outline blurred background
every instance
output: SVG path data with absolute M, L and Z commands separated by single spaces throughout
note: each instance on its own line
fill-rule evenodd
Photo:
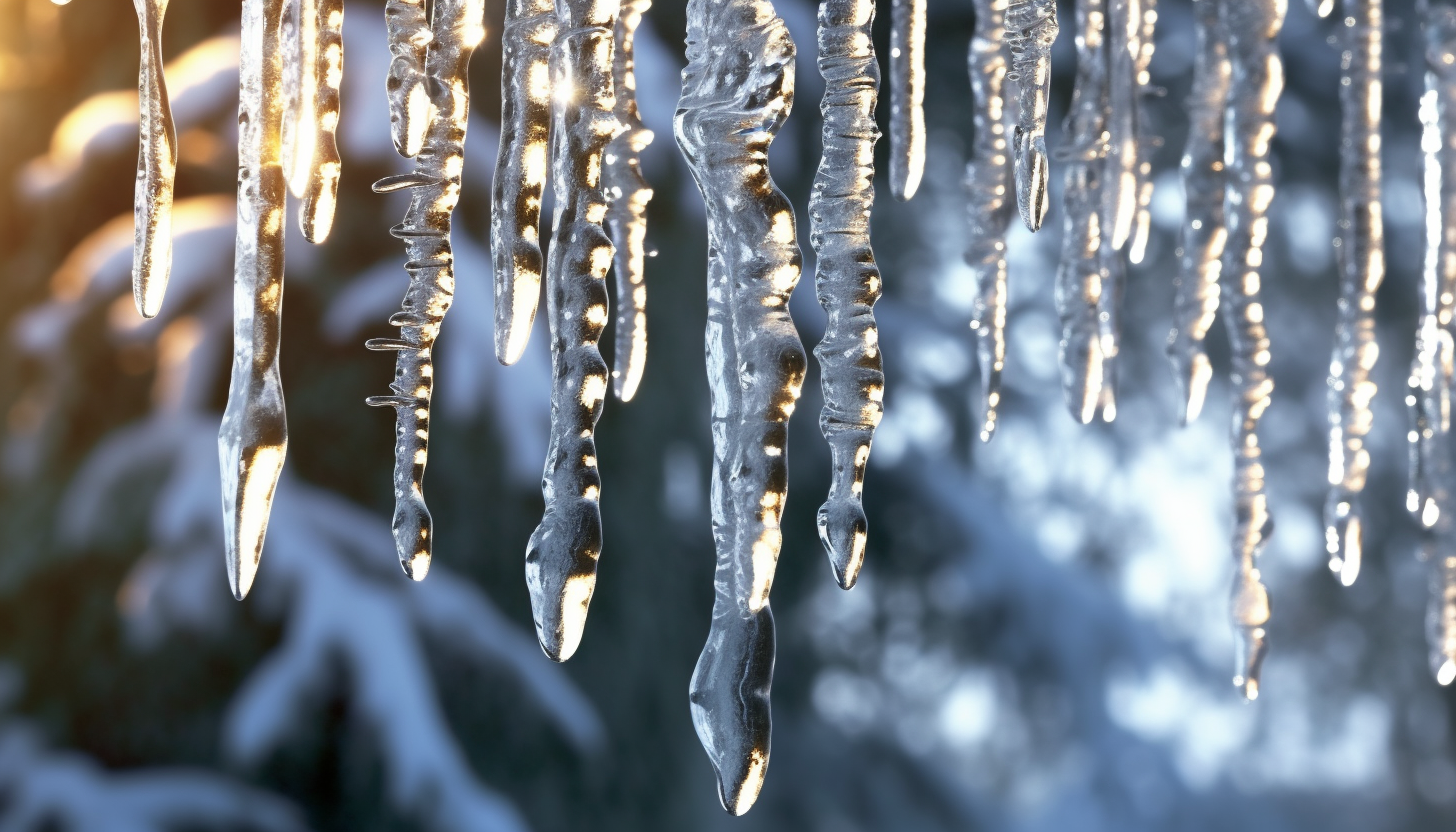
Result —
M 708 394 L 703 364 L 705 234 L 702 204 L 671 139 L 685 22 L 682 0 L 657 0 L 637 39 L 640 108 L 657 137 L 643 163 L 651 183 L 648 366 L 635 401 L 609 403 L 599 431 L 606 547 L 585 640 L 573 661 L 556 667 L 536 647 L 522 575 L 526 539 L 538 520 L 549 408 L 544 320 L 519 366 L 500 368 L 492 355 L 488 196 L 498 137 L 501 0 L 487 2 L 488 40 L 476 54 L 464 197 L 457 214 L 458 299 L 442 334 L 428 495 L 438 531 L 434 571 L 416 586 L 397 567 L 388 533 L 393 413 L 363 406 L 391 380 L 392 359 L 362 349 L 364 338 L 384 335 L 405 285 L 402 247 L 386 231 L 404 214 L 405 196 L 370 194 L 372 180 L 405 169 L 388 142 L 382 0 L 347 2 L 341 200 L 331 240 L 314 248 L 290 230 L 282 363 L 292 441 L 257 586 L 245 603 L 230 599 L 223 568 L 215 443 L 230 354 L 238 4 L 177 0 L 167 17 L 164 54 L 180 137 L 175 274 L 163 314 L 142 322 L 129 295 L 138 57 L 133 9 L 117 0 L 0 0 L 0 529 L 0 828 L 23 830 L 797 830 L 1424 830 L 1456 824 L 1456 695 L 1430 680 L 1422 631 L 1428 587 L 1419 534 L 1405 514 L 1404 382 L 1411 355 L 1423 241 L 1417 116 L 1421 49 L 1410 0 L 1387 5 L 1384 152 L 1389 274 L 1379 296 L 1380 352 L 1365 570 L 1346 590 L 1326 570 L 1319 516 L 1325 488 L 1325 381 L 1334 328 L 1339 59 L 1327 23 L 1292 2 L 1281 42 L 1288 82 L 1278 112 L 1275 202 L 1264 287 L 1277 390 L 1262 427 L 1276 531 L 1262 564 L 1275 610 L 1262 697 L 1246 705 L 1229 682 L 1234 662 L 1226 607 L 1232 567 L 1227 345 L 1221 324 L 1212 331 L 1215 382 L 1201 420 L 1180 429 L 1165 356 L 1182 196 L 1177 176 L 1194 50 L 1190 2 L 1161 0 L 1148 120 L 1160 137 L 1149 253 L 1129 274 L 1117 422 L 1081 427 L 1067 414 L 1059 388 L 1052 285 L 1061 227 L 1059 191 L 1041 234 L 1011 226 L 1010 347 L 1001 429 L 988 446 L 975 439 L 971 272 L 962 264 L 963 168 L 972 128 L 965 54 L 974 23 L 969 0 L 929 0 L 928 175 L 912 203 L 894 203 L 882 182 L 873 231 L 888 291 L 880 307 L 888 404 L 865 483 L 871 531 L 866 572 L 852 593 L 834 587 L 813 518 L 829 483 L 815 364 L 791 430 L 792 482 L 774 605 L 779 620 L 772 765 L 760 802 L 745 819 L 727 817 L 689 719 L 686 686 L 709 623 L 713 553 L 707 512 Z M 774 176 L 797 205 L 807 269 L 791 308 L 809 348 L 821 334 L 804 209 L 820 149 L 813 3 L 776 0 L 800 49 L 796 109 L 773 149 Z M 1062 7 L 1049 145 L 1057 147 L 1074 69 L 1072 8 Z M 888 1 L 876 25 L 881 58 L 888 52 Z

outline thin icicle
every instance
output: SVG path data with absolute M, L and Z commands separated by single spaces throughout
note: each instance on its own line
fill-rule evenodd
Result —
M 1128 248 L 1128 262 L 1135 265 L 1142 263 L 1151 227 L 1151 200 L 1153 193 L 1152 165 L 1153 157 L 1162 144 L 1162 137 L 1151 129 L 1147 119 L 1139 115 L 1138 158 L 1135 213 Z M 1155 49 L 1155 36 L 1157 16 L 1155 0 L 1142 0 L 1140 7 L 1140 19 L 1137 49 L 1134 65 L 1139 103 L 1149 97 L 1162 94 L 1161 90 L 1152 86 L 1150 68 Z
M 1143 18 L 1141 0 L 1107 0 L 1108 11 L 1106 33 L 1108 44 L 1107 104 L 1108 166 L 1102 189 L 1104 233 L 1113 248 L 1122 251 L 1130 238 L 1137 209 L 1139 149 L 1139 99 L 1138 68 Z
M 771 724 L 769 696 L 774 660 L 774 628 L 768 597 L 782 541 L 780 522 L 787 490 L 787 423 L 801 391 L 807 359 L 787 309 L 802 267 L 792 206 L 770 178 L 767 149 L 791 110 L 795 45 L 769 0 L 688 0 L 687 57 L 674 131 L 707 207 L 709 244 L 707 353 L 712 406 L 714 457 L 711 497 L 717 565 L 712 626 L 689 687 L 694 726 L 716 770 L 722 804 L 734 815 L 744 814 L 756 800 L 769 761 Z
M 433 0 L 431 29 L 426 30 L 428 47 L 418 88 L 431 95 L 424 108 L 431 112 L 417 147 L 413 172 L 379 180 L 372 188 L 379 193 L 410 189 L 411 201 L 403 221 L 390 232 L 405 243 L 409 283 L 400 310 L 388 322 L 400 328 L 400 338 L 377 338 L 366 342 L 368 350 L 397 352 L 392 395 L 369 397 L 368 405 L 395 407 L 397 423 L 393 479 L 395 502 L 392 527 L 397 553 L 406 574 L 417 581 L 424 578 L 431 564 L 432 522 L 423 497 L 422 485 L 427 459 L 431 394 L 434 381 L 432 350 L 442 322 L 453 300 L 455 279 L 450 237 L 452 212 L 458 202 L 469 102 L 467 67 L 474 50 L 483 37 L 483 0 Z
M 1011 54 L 1011 66 L 1007 77 L 1017 82 L 1018 104 L 1017 124 L 1013 137 L 1013 151 L 1015 155 L 1015 181 L 1020 214 L 1027 227 L 1034 232 L 1041 227 L 1048 205 L 1048 162 L 1045 141 L 1045 134 L 1051 78 L 1051 48 L 1059 32 L 1055 0 L 1010 0 L 1005 13 L 1006 42 Z
M 1362 559 L 1362 519 L 1358 501 L 1365 484 L 1370 456 L 1363 442 L 1372 425 L 1371 403 L 1377 389 L 1371 373 L 1379 354 L 1375 334 L 1375 294 L 1384 276 L 1384 244 L 1380 197 L 1381 37 L 1383 0 L 1344 0 L 1346 32 L 1340 93 L 1343 114 L 1340 181 L 1342 209 L 1339 256 L 1341 291 L 1336 342 L 1330 368 L 1329 417 L 1330 443 L 1329 474 L 1330 490 L 1323 513 L 1330 567 L 1347 587 L 1357 579 Z
M 540 231 L 543 192 L 549 164 L 551 107 L 551 47 L 557 31 L 553 0 L 508 0 L 503 35 L 501 140 L 492 191 L 491 232 L 495 295 L 495 348 L 498 361 L 509 366 L 523 356 L 536 317 L 543 267 Z
M 1426 622 L 1430 669 L 1441 686 L 1449 686 L 1456 678 L 1456 543 L 1449 528 L 1426 548 L 1426 556 L 1431 562 L 1431 592 Z M 1447 524 L 1443 518 L 1441 525 Z
M 308 185 L 318 126 L 316 109 L 319 50 L 319 0 L 287 0 L 283 28 L 285 106 L 282 130 L 283 165 L 290 192 L 297 198 L 302 198 Z
M 426 131 L 432 119 L 430 111 L 430 93 L 426 84 L 426 53 L 433 36 L 431 26 L 426 14 L 425 0 L 386 0 L 385 11 L 389 49 L 392 55 L 386 86 L 391 122 L 391 136 L 397 152 L 410 159 L 420 152 Z
M 139 115 L 139 146 L 134 208 L 135 220 L 135 241 L 132 270 L 134 299 L 137 310 L 143 317 L 152 318 L 160 311 L 170 275 L 172 255 L 172 209 L 177 158 L 177 139 L 164 75 L 161 43 L 163 23 L 169 0 L 133 0 L 139 23 L 141 60 L 138 79 Z
M 1007 273 L 1006 231 L 1016 212 L 1014 174 L 1008 145 L 1005 106 L 1005 83 L 1008 73 L 1005 19 L 1008 6 L 1007 0 L 976 0 L 976 30 L 969 47 L 968 64 L 974 111 L 974 138 L 965 178 L 967 197 L 967 238 L 964 259 L 975 275 L 977 289 L 974 317 L 970 324 L 976 339 L 980 374 L 982 414 L 980 434 L 982 441 L 989 441 L 996 430 L 1001 377 L 1006 355 Z
M 316 68 L 311 77 L 314 83 L 312 130 L 313 148 L 302 171 L 303 181 L 301 197 L 300 228 L 306 240 L 315 243 L 323 243 L 332 229 L 341 172 L 341 159 L 337 145 L 337 130 L 340 118 L 340 88 L 343 70 L 343 47 L 342 32 L 344 8 L 343 0 L 310 0 L 316 5 L 317 25 L 303 30 L 305 35 L 311 34 L 316 40 Z M 308 134 L 300 134 L 300 141 Z M 303 162 L 300 154 L 296 159 Z
M 654 139 L 653 133 L 645 127 L 638 112 L 633 48 L 636 29 L 652 0 L 623 0 L 615 31 L 614 83 L 616 90 L 616 117 L 624 129 L 607 147 L 603 174 L 609 203 L 607 223 L 616 247 L 615 271 L 617 294 L 613 379 L 614 394 L 624 402 L 632 399 L 640 383 L 645 366 L 647 345 L 645 268 L 646 208 L 654 193 L 640 171 L 640 154 Z
M 600 499 L 601 482 L 593 433 L 607 394 L 607 369 L 597 344 L 610 313 L 605 278 L 615 250 L 602 225 L 607 209 L 601 174 L 605 147 L 620 129 L 614 111 L 613 57 L 615 20 L 618 6 L 615 0 L 556 0 L 556 17 L 560 24 L 552 55 L 553 87 L 574 90 L 572 97 L 557 96 L 552 107 L 552 180 L 556 207 L 546 280 L 552 356 L 551 436 L 542 484 L 546 513 L 528 542 L 525 570 L 538 639 L 546 655 L 559 662 L 571 657 L 579 645 L 595 583 L 602 542 Z
M 264 541 L 274 493 L 287 450 L 287 425 L 278 363 L 284 270 L 284 219 L 286 190 L 281 161 L 281 131 L 283 110 L 280 31 L 284 0 L 243 0 L 241 33 L 237 219 L 234 283 L 234 351 L 227 403 L 219 434 L 226 554 L 229 582 L 235 598 L 247 596 L 255 578 Z
M 818 532 L 838 584 L 847 590 L 855 584 L 866 552 L 867 521 L 862 504 L 863 479 L 875 429 L 883 413 L 884 375 L 873 306 L 882 293 L 882 281 L 871 246 L 870 229 L 874 190 L 874 144 L 880 136 L 874 118 L 880 76 L 871 34 L 875 11 L 873 0 L 822 0 L 818 14 L 818 65 L 826 85 L 821 107 L 823 151 L 810 202 L 811 242 L 818 256 L 815 279 L 818 298 L 828 317 L 824 337 L 813 351 L 820 364 L 824 404 L 819 424 L 831 451 L 832 475 L 829 496 L 817 513 Z
M 1222 258 L 1228 232 L 1224 218 L 1225 172 L 1224 114 L 1229 92 L 1231 70 L 1225 33 L 1220 22 L 1220 4 L 1226 0 L 1194 0 L 1197 48 L 1192 92 L 1187 107 L 1191 124 L 1180 168 L 1186 203 L 1185 223 L 1180 238 L 1181 255 L 1176 285 L 1173 328 L 1169 338 L 1168 352 L 1181 393 L 1182 421 L 1185 425 L 1199 417 L 1213 372 L 1203 344 L 1217 312 Z
M 1222 0 L 1221 24 L 1228 37 L 1228 54 L 1232 68 L 1231 93 L 1226 122 L 1225 153 L 1228 187 L 1224 210 L 1229 234 L 1221 279 L 1226 325 L 1229 333 L 1235 398 L 1232 442 L 1235 456 L 1234 488 L 1236 524 L 1233 545 L 1237 568 L 1232 594 L 1231 615 L 1239 636 L 1238 661 L 1234 683 L 1250 701 L 1258 696 L 1260 668 L 1267 649 L 1266 626 L 1270 616 L 1269 596 L 1256 562 L 1273 528 L 1264 487 L 1266 478 L 1257 437 L 1257 424 L 1269 403 L 1274 384 L 1268 373 L 1270 347 L 1260 295 L 1262 250 L 1268 231 L 1267 211 L 1274 195 L 1270 151 L 1275 129 L 1274 110 L 1283 86 L 1283 71 L 1276 40 L 1284 19 L 1284 0 Z
M 923 104 L 925 88 L 925 70 L 926 0 L 893 0 L 891 10 L 890 99 L 890 178 L 892 195 L 901 202 L 912 198 L 920 185 L 925 163 L 925 125 Z

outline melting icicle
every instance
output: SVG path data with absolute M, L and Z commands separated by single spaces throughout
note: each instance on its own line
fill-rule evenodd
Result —
M 409 159 L 421 152 L 427 127 L 432 119 L 430 112 L 430 94 L 426 84 L 426 53 L 433 36 L 426 14 L 425 0 L 386 0 L 385 10 L 389 48 L 392 55 L 387 82 L 387 91 L 391 123 L 391 135 L 396 151 Z
M 974 142 L 965 177 L 967 197 L 967 240 L 964 259 L 976 276 L 977 293 L 974 318 L 971 323 L 977 342 L 983 413 L 980 438 L 988 442 L 996 429 L 1001 374 L 1006 357 L 1007 271 L 1005 234 L 1015 212 L 1013 172 L 1007 140 L 1004 87 L 1008 71 L 1004 24 L 1008 0 L 978 0 L 975 7 L 976 29 L 969 48 L 968 62 L 974 109 Z
M 786 428 L 803 384 L 806 358 L 787 308 L 802 267 L 792 206 L 769 176 L 768 147 L 791 110 L 795 45 L 769 0 L 688 0 L 687 63 L 675 124 L 676 136 L 707 207 L 709 244 L 707 346 L 714 442 L 712 509 L 717 564 L 712 626 L 689 687 L 694 726 L 716 770 L 723 806 L 737 816 L 747 811 L 757 798 L 769 762 L 771 723 L 769 700 L 775 645 L 769 592 L 782 541 L 780 521 L 787 489 Z
M 1383 227 L 1380 198 L 1381 38 L 1382 0 L 1345 0 L 1346 35 L 1340 92 L 1343 114 L 1340 181 L 1342 208 L 1339 256 L 1341 287 L 1338 327 L 1330 371 L 1329 414 L 1330 446 L 1329 473 L 1330 490 L 1324 512 L 1329 566 L 1347 587 L 1357 579 L 1362 559 L 1362 520 L 1357 499 L 1365 485 L 1370 455 L 1363 442 L 1372 425 L 1371 403 L 1377 388 L 1370 374 L 1379 356 L 1375 333 L 1375 294 L 1384 276 Z
M 423 39 L 428 45 L 417 87 L 431 95 L 424 108 L 433 112 L 423 123 L 412 172 L 379 180 L 372 188 L 379 193 L 410 189 L 411 201 L 403 221 L 390 232 L 405 243 L 410 280 L 400 310 L 388 322 L 400 328 L 400 338 L 376 338 L 365 343 L 368 350 L 397 352 L 392 395 L 369 397 L 368 405 L 395 407 L 397 423 L 393 479 L 395 502 L 392 527 L 397 551 L 406 574 L 418 581 L 424 578 L 431 563 L 432 523 L 422 492 L 429 437 L 430 402 L 434 382 L 432 348 L 453 299 L 455 278 L 450 238 L 452 212 L 458 202 L 469 102 L 467 67 L 473 51 L 483 37 L 483 0 L 433 0 L 432 25 Z M 391 0 L 391 11 L 406 4 Z
M 1232 382 L 1236 392 L 1233 434 L 1236 526 L 1233 542 L 1237 568 L 1232 595 L 1232 618 L 1239 635 L 1239 657 L 1234 682 L 1250 701 L 1258 697 L 1260 668 L 1267 649 L 1266 627 L 1271 613 L 1268 594 L 1256 562 L 1273 528 L 1264 488 L 1265 478 L 1256 426 L 1270 401 L 1274 384 L 1267 371 L 1270 347 L 1260 295 L 1262 248 L 1268 233 L 1267 211 L 1274 194 L 1269 153 L 1274 133 L 1274 110 L 1283 86 L 1283 73 L 1276 40 L 1284 19 L 1284 0 L 1222 0 L 1222 31 L 1226 33 L 1232 73 L 1230 102 L 1226 122 L 1225 155 L 1228 183 L 1225 212 L 1229 235 L 1221 277 L 1232 360 Z
M 552 428 L 542 486 L 546 505 L 544 517 L 527 544 L 526 575 L 538 638 L 546 655 L 559 662 L 571 657 L 579 645 L 595 584 L 602 539 L 599 501 L 601 482 L 593 433 L 607 394 L 607 369 L 597 346 L 609 313 L 605 279 L 615 251 L 602 226 L 607 209 L 601 174 L 605 147 L 620 130 L 614 111 L 613 56 L 616 3 L 597 0 L 557 0 L 556 15 L 560 25 L 552 56 L 553 87 L 575 91 L 572 96 L 557 96 L 552 108 L 552 177 L 556 207 L 546 280 L 552 359 Z
M 1107 0 L 1108 12 L 1106 34 L 1108 45 L 1107 105 L 1108 165 L 1106 177 L 1102 184 L 1104 234 L 1114 249 L 1123 250 L 1131 235 L 1137 208 L 1139 155 L 1139 99 L 1138 69 L 1143 18 L 1141 0 Z
M 133 0 L 139 23 L 141 59 L 138 84 L 140 133 L 134 208 L 135 218 L 135 241 L 132 270 L 134 299 L 138 313 L 151 319 L 160 311 L 170 274 L 172 255 L 172 209 L 177 158 L 177 138 L 164 76 L 161 43 L 163 22 L 169 0 Z
M 1059 32 L 1055 0 L 1010 0 L 1004 16 L 1006 42 L 1011 54 L 1011 66 L 1007 77 L 1017 82 L 1019 102 L 1017 122 L 1013 137 L 1013 150 L 1015 154 L 1015 181 L 1020 214 L 1027 227 L 1034 232 L 1041 227 L 1047 208 L 1048 162 L 1045 141 L 1045 133 L 1051 77 L 1051 48 Z
M 890 179 L 892 195 L 901 202 L 912 198 L 918 189 L 923 173 L 925 161 L 925 125 L 923 105 L 925 86 L 924 50 L 926 30 L 926 0 L 893 0 L 891 11 L 890 95 L 891 101 L 890 126 Z
M 282 167 L 281 131 L 283 112 L 281 46 L 279 36 L 284 0 L 243 0 L 240 62 L 239 169 L 234 285 L 234 351 L 228 397 L 219 435 L 226 555 L 230 585 L 235 598 L 247 596 L 256 575 L 274 494 L 287 450 L 286 418 L 278 362 L 284 270 L 284 220 L 286 189 Z
M 312 140 L 312 151 L 304 158 L 302 148 L 295 156 L 296 193 L 303 199 L 300 214 L 300 228 L 306 240 L 315 243 L 324 243 L 332 229 L 341 170 L 341 160 L 337 146 L 337 130 L 340 118 L 340 90 L 343 68 L 343 49 L 342 32 L 344 8 L 343 0 L 310 0 L 315 6 L 315 25 L 302 27 L 302 36 L 312 38 L 317 44 L 314 52 L 315 70 L 304 79 L 312 82 L 312 117 L 308 129 L 298 134 L 298 141 Z
M 552 81 L 549 60 L 557 28 L 552 0 L 508 0 L 503 35 L 501 142 L 492 191 L 491 236 L 495 286 L 495 346 L 497 358 L 504 364 L 514 364 L 524 353 L 537 311 L 543 267 L 540 233 L 542 198 L 549 160 Z
M 616 246 L 615 270 L 617 293 L 613 379 L 615 395 L 624 402 L 632 399 L 640 383 L 645 365 L 647 347 L 645 265 L 646 209 L 654 193 L 640 170 L 640 153 L 652 142 L 654 135 L 642 122 L 637 108 L 633 45 L 636 30 L 652 0 L 624 0 L 616 25 L 614 77 L 616 92 L 616 118 L 624 129 L 607 147 L 603 174 L 609 203 L 607 223 Z
M 874 120 L 879 74 L 871 33 L 875 13 L 873 0 L 824 0 L 819 7 L 818 64 L 826 84 L 822 106 L 824 147 L 810 202 L 811 241 L 817 254 L 816 286 L 818 297 L 828 316 L 825 335 L 814 351 L 820 363 L 824 402 L 819 426 L 831 449 L 832 475 L 829 498 L 817 512 L 818 531 L 838 584 L 847 590 L 855 584 L 866 551 L 867 521 L 862 505 L 863 480 L 874 431 L 883 413 L 884 376 L 873 307 L 883 287 L 870 243 L 870 227 L 874 190 L 873 146 L 880 135 Z
M 1179 244 L 1182 252 L 1176 286 L 1174 322 L 1167 349 L 1182 396 L 1182 421 L 1185 425 L 1199 417 L 1213 372 L 1203 344 L 1217 313 L 1222 257 L 1228 233 L 1224 218 L 1225 170 L 1224 114 L 1229 91 L 1231 69 L 1227 49 L 1227 36 L 1220 23 L 1220 0 L 1194 0 L 1197 48 L 1192 93 L 1187 108 L 1191 125 L 1180 168 L 1186 201 L 1186 217 Z
M 1162 145 L 1162 136 L 1151 130 L 1146 119 L 1139 117 L 1137 184 L 1136 188 L 1136 205 L 1132 230 L 1128 246 L 1128 262 L 1140 265 L 1144 256 L 1151 227 L 1151 201 L 1154 185 L 1152 177 L 1152 157 Z M 1155 0 L 1142 0 L 1140 7 L 1140 21 L 1134 67 L 1139 100 L 1163 92 L 1151 85 L 1150 68 L 1155 48 L 1155 35 L 1157 16 Z

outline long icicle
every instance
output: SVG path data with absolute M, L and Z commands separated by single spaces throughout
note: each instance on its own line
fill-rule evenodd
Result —
M 317 25 L 312 29 L 318 44 L 316 51 L 316 69 L 312 76 L 314 82 L 312 138 L 314 146 L 305 169 L 299 221 L 302 233 L 310 243 L 323 243 L 332 229 L 341 172 L 341 159 L 337 145 L 337 133 L 340 117 L 340 91 L 343 69 L 343 45 L 342 32 L 344 8 L 343 0 L 316 0 Z
M 392 395 L 368 397 L 368 405 L 395 407 L 397 423 L 393 479 L 395 502 L 392 531 L 403 570 L 414 580 L 423 580 L 430 566 L 432 549 L 432 521 L 421 492 L 428 451 L 430 404 L 434 380 L 432 350 L 442 322 L 453 301 L 455 278 L 450 238 L 452 212 L 458 202 L 469 104 L 467 69 L 473 51 L 483 37 L 483 0 L 433 0 L 431 35 L 418 86 L 431 96 L 425 108 L 434 114 L 424 121 L 413 172 L 381 179 L 372 188 L 380 194 L 409 188 L 412 199 L 403 221 L 390 232 L 405 243 L 409 284 L 399 312 L 390 317 L 390 324 L 400 327 L 400 337 L 372 339 L 365 344 L 369 350 L 397 352 Z
M 426 53 L 434 35 L 426 15 L 425 0 L 386 0 L 385 8 L 388 45 L 392 56 L 387 79 L 387 93 L 391 123 L 391 137 L 397 152 L 409 159 L 420 153 L 430 118 L 430 96 L 426 82 Z
M 1187 107 L 1191 124 L 1180 167 L 1186 205 L 1185 223 L 1181 231 L 1179 273 L 1175 280 L 1174 324 L 1168 341 L 1168 353 L 1181 394 L 1181 422 L 1186 425 L 1199 417 L 1213 372 L 1204 344 L 1219 305 L 1219 280 L 1228 232 L 1223 209 L 1226 184 L 1224 122 L 1232 71 L 1228 55 L 1227 38 L 1220 20 L 1220 0 L 1193 0 L 1197 46 L 1192 92 Z
M 219 435 L 226 556 L 231 591 L 238 600 L 246 596 L 255 580 L 274 493 L 287 450 L 286 417 L 278 363 L 284 271 L 284 230 L 286 190 L 282 167 L 281 129 L 283 113 L 280 32 L 284 0 L 243 0 L 241 33 L 237 221 L 234 281 L 234 350 L 228 397 Z
M 1380 199 L 1380 153 L 1382 0 L 1343 0 L 1346 26 L 1340 92 L 1343 115 L 1340 180 L 1342 211 L 1339 254 L 1341 293 L 1336 341 L 1330 369 L 1329 416 L 1329 492 L 1324 511 L 1325 533 L 1330 568 L 1347 587 L 1357 579 L 1362 559 L 1362 516 L 1358 502 L 1369 469 L 1369 452 L 1363 443 L 1372 426 L 1371 404 L 1377 388 L 1371 374 L 1379 353 L 1375 332 L 1375 294 L 1384 277 L 1383 224 Z
M 1015 155 L 1015 183 L 1020 214 L 1027 227 L 1034 232 L 1041 228 L 1048 206 L 1048 163 L 1045 136 L 1051 78 L 1051 48 L 1059 32 L 1055 0 L 1010 0 L 1004 15 L 1006 43 L 1011 53 L 1011 66 L 1007 77 L 1017 82 L 1018 102 L 1017 124 L 1013 136 L 1013 151 Z
M 1141 0 L 1107 0 L 1106 40 L 1109 53 L 1107 83 L 1108 92 L 1107 105 L 1108 162 L 1107 175 L 1102 187 L 1104 233 L 1115 250 L 1124 250 L 1132 232 L 1137 208 L 1140 109 L 1138 77 L 1138 67 L 1143 19 Z
M 552 356 L 551 436 L 542 484 L 546 513 L 528 542 L 525 571 L 538 639 L 546 655 L 559 662 L 571 657 L 579 645 L 595 583 L 602 542 L 600 507 L 601 482 L 593 433 L 607 394 L 607 368 L 597 345 L 609 314 L 605 279 L 615 250 L 602 225 L 607 209 L 601 173 L 605 146 L 618 133 L 612 73 L 616 0 L 557 0 L 556 15 L 560 25 L 552 55 L 553 87 L 574 90 L 573 97 L 557 96 L 553 105 L 552 179 L 556 207 L 546 280 Z
M 623 0 L 615 31 L 614 83 L 616 92 L 616 117 L 624 129 L 606 148 L 604 174 L 608 202 L 607 223 L 616 247 L 615 272 L 617 294 L 613 378 L 614 393 L 622 401 L 631 401 L 639 385 L 645 366 L 647 346 L 645 265 L 646 253 L 646 208 L 654 193 L 641 172 L 640 155 L 654 139 L 653 132 L 643 125 L 637 106 L 634 55 L 635 32 L 652 0 Z
M 1276 40 L 1284 19 L 1285 0 L 1223 0 L 1221 24 L 1228 37 L 1228 51 L 1232 70 L 1231 93 L 1226 123 L 1225 156 L 1228 183 L 1225 210 L 1229 236 L 1221 279 L 1232 358 L 1232 382 L 1236 392 L 1233 432 L 1236 528 L 1232 542 L 1237 566 L 1232 595 L 1232 617 L 1239 636 L 1239 655 L 1234 683 L 1250 701 L 1259 695 L 1259 673 L 1267 647 L 1266 626 L 1271 614 L 1268 594 L 1256 562 L 1273 528 L 1265 491 L 1265 476 L 1257 434 L 1258 421 L 1269 404 L 1274 384 L 1267 371 L 1270 347 L 1260 295 L 1262 251 L 1269 230 L 1267 212 L 1274 193 L 1270 156 L 1275 127 L 1274 110 L 1283 86 L 1283 71 Z
M 1136 265 L 1142 263 L 1151 229 L 1151 203 L 1154 187 L 1152 175 L 1153 157 L 1162 145 L 1162 138 L 1140 111 L 1138 122 L 1139 128 L 1137 162 L 1136 204 L 1132 229 L 1127 249 L 1129 263 Z M 1150 70 L 1155 48 L 1157 13 L 1155 0 L 1141 0 L 1138 40 L 1134 66 L 1139 108 L 1147 98 L 1163 94 L 1162 90 L 1152 85 Z
M 870 230 L 874 190 L 874 144 L 880 136 L 874 118 L 879 82 L 879 71 L 871 34 L 875 12 L 873 0 L 822 0 L 818 13 L 818 65 L 826 85 L 821 107 L 823 150 L 810 201 L 811 241 L 817 255 L 815 281 L 819 301 L 827 314 L 826 331 L 814 353 L 820 364 L 824 404 L 820 419 L 821 430 L 830 447 L 832 472 L 829 496 L 817 514 L 818 532 L 837 582 L 846 590 L 855 584 L 866 553 L 867 521 L 862 504 L 863 479 L 875 429 L 883 413 L 884 376 L 873 307 L 882 292 L 882 280 L 871 249 Z
M 714 457 L 711 497 L 717 565 L 712 625 L 690 685 L 691 718 L 717 773 L 720 797 L 728 812 L 743 815 L 757 799 L 769 761 L 771 725 L 769 697 L 775 653 L 774 626 L 768 597 L 782 541 L 780 522 L 787 490 L 787 424 L 802 388 L 806 358 L 787 306 L 802 269 L 793 209 L 768 172 L 768 147 L 792 109 L 795 45 L 769 0 L 688 0 L 687 57 L 674 131 L 707 207 L 709 243 L 707 353 L 712 406 Z
M 967 199 L 967 238 L 964 259 L 975 275 L 977 288 L 974 317 L 970 325 L 976 340 L 981 386 L 981 441 L 989 441 L 996 430 L 1001 377 L 1006 355 L 1007 273 L 1006 231 L 1016 211 L 1014 173 L 1008 144 L 1005 105 L 1005 86 L 1008 70 L 1005 18 L 1008 6 L 1007 0 L 976 0 L 976 28 L 967 55 L 974 110 L 974 139 L 965 177 Z
M 137 310 L 143 317 L 152 318 L 159 314 L 170 275 L 172 255 L 172 209 L 177 158 L 177 139 L 164 75 L 161 43 L 163 23 L 169 0 L 133 0 L 139 23 L 141 59 L 138 78 L 139 116 L 139 146 L 134 208 L 135 228 L 132 274 L 134 299 Z
M 514 364 L 524 353 L 537 312 L 544 261 L 540 241 L 542 198 L 549 165 L 552 80 L 549 60 L 557 28 L 553 0 L 508 0 L 502 38 L 502 96 L 501 139 L 493 185 L 491 211 L 491 245 L 494 270 L 496 355 L 501 364 Z
M 892 195 L 901 202 L 911 199 L 918 190 L 925 165 L 925 125 L 923 104 L 925 87 L 925 70 L 926 0 L 893 0 L 891 10 L 890 101 L 890 178 Z

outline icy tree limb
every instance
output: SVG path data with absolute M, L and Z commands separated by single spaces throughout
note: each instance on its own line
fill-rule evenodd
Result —
M 890 176 L 892 196 L 902 201 L 911 199 L 918 189 L 923 173 L 925 161 L 925 122 L 924 117 L 926 0 L 893 0 L 891 10 L 890 96 L 891 100 L 890 127 Z
M 1048 162 L 1045 141 L 1045 134 L 1051 77 L 1051 48 L 1059 32 L 1055 0 L 1010 0 L 1005 11 L 1005 39 L 1011 54 L 1011 65 L 1007 77 L 1017 82 L 1018 98 L 1017 124 L 1013 136 L 1017 199 L 1022 219 L 1031 231 L 1041 228 L 1047 209 Z
M 139 116 L 139 145 L 134 207 L 135 227 L 132 274 L 134 299 L 137 310 L 143 317 L 152 318 L 160 311 L 170 274 L 172 257 L 172 210 L 177 159 L 177 140 L 163 68 L 161 37 L 168 0 L 133 0 L 138 19 L 141 43 L 141 60 L 138 79 Z

